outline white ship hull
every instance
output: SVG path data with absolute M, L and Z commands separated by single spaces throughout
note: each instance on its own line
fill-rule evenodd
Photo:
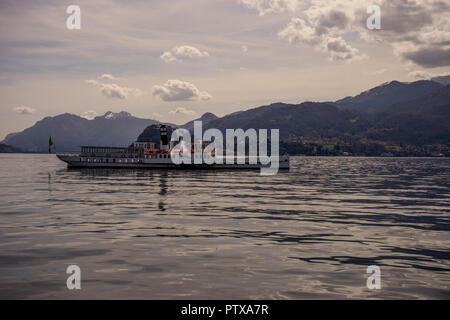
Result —
M 84 157 L 77 154 L 57 154 L 57 157 L 68 164 L 68 167 L 75 168 L 121 168 L 150 169 L 259 169 L 265 167 L 270 167 L 270 165 L 264 165 L 260 163 L 253 164 L 249 163 L 248 158 L 246 158 L 246 163 L 244 164 L 235 163 L 226 165 L 225 160 L 223 164 L 218 163 L 210 164 L 194 164 L 194 158 L 192 157 L 191 164 L 174 164 L 170 158 L 158 158 L 154 159 L 148 158 L 116 158 L 94 157 Z M 279 169 L 289 169 L 289 156 L 279 156 Z

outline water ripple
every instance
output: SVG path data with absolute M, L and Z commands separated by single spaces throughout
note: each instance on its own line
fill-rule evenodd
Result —
M 446 159 L 384 158 L 321 158 L 297 157 L 292 159 L 290 170 L 271 177 L 261 176 L 255 171 L 181 171 L 147 170 L 69 169 L 51 155 L 0 155 L 0 298 L 148 298 L 287 299 L 322 298 L 389 298 L 396 299 L 450 298 L 450 161 Z M 71 263 L 81 266 L 83 289 L 77 295 L 66 289 L 66 269 Z M 382 290 L 371 291 L 366 288 L 366 268 L 370 265 L 379 265 L 382 271 Z

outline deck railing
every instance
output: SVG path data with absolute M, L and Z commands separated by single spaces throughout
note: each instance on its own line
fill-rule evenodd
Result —
M 72 152 L 57 152 L 56 155 L 63 156 L 70 156 L 79 157 L 80 155 L 80 153 Z

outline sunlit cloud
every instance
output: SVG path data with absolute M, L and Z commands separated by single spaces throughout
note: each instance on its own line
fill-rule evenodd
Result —
M 381 75 L 387 72 L 389 70 L 385 68 L 382 69 L 379 69 L 374 71 L 374 72 L 371 73 L 374 75 Z
M 151 112 L 151 117 L 154 119 L 158 120 L 162 118 L 164 116 L 159 113 L 155 112 L 153 112 L 152 114 Z
M 333 1 L 323 0 L 311 0 L 307 2 L 303 2 L 296 0 L 239 0 L 238 2 L 258 12 L 260 16 L 264 16 L 268 13 L 290 12 L 295 16 L 279 31 L 278 36 L 294 45 L 307 45 L 328 54 L 331 60 L 348 62 L 363 59 L 369 57 L 369 52 L 362 52 L 346 39 L 349 33 L 358 34 L 360 39 L 368 43 L 387 43 L 392 46 L 394 54 L 406 61 L 425 68 L 432 68 L 450 66 L 450 3 L 442 1 L 420 0 L 413 1 L 397 0 L 362 0 L 356 2 L 352 0 Z M 369 30 L 366 25 L 368 16 L 367 7 L 375 4 L 379 6 L 381 14 L 381 30 Z
M 13 107 L 13 111 L 19 114 L 26 115 L 32 114 L 36 112 L 36 109 L 30 107 L 24 106 Z
M 91 120 L 95 118 L 98 114 L 95 110 L 89 110 L 84 112 L 81 114 L 81 118 L 82 117 L 86 119 Z
M 340 36 L 335 36 L 331 33 L 326 32 L 330 29 L 331 25 L 327 24 L 322 25 L 317 28 L 311 27 L 305 20 L 298 18 L 292 18 L 291 21 L 277 34 L 280 38 L 285 39 L 292 44 L 305 44 L 313 47 L 317 50 L 328 53 L 330 60 L 338 60 L 349 61 L 360 60 L 367 57 L 365 55 L 360 53 L 360 51 L 349 44 Z M 342 18 L 337 20 L 342 22 Z
M 143 94 L 142 90 L 135 88 L 122 87 L 114 83 L 103 83 L 96 80 L 85 80 L 86 83 L 93 86 L 98 87 L 102 95 L 108 98 L 115 98 L 123 100 L 131 96 L 139 96 Z
M 152 95 L 160 97 L 164 101 L 192 101 L 201 100 L 206 101 L 211 99 L 212 97 L 209 93 L 204 91 L 200 91 L 194 84 L 187 82 L 179 80 L 168 80 L 165 84 L 161 85 L 157 85 L 153 86 L 152 91 Z
M 196 113 L 195 111 L 187 109 L 183 107 L 179 107 L 175 109 L 168 112 L 171 115 L 181 114 L 186 115 L 195 115 Z
M 117 81 L 123 80 L 123 79 L 116 77 L 111 74 L 103 74 L 99 76 L 98 79 L 102 80 Z
M 292 12 L 296 10 L 299 4 L 299 0 L 237 0 L 241 3 L 248 7 L 248 8 L 256 10 L 261 17 L 269 13 L 278 13 L 288 11 Z
M 205 51 L 202 51 L 195 47 L 191 46 L 184 45 L 182 46 L 178 46 L 171 49 L 171 51 L 167 51 L 163 53 L 160 57 L 164 62 L 168 63 L 178 61 L 184 61 L 185 58 L 191 59 L 208 57 L 209 53 Z

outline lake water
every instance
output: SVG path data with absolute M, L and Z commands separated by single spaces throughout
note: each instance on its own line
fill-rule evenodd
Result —
M 77 169 L 69 169 L 53 155 L 1 154 L 0 162 L 0 298 L 51 298 L 236 299 L 392 298 L 397 299 L 450 298 L 450 159 L 390 158 L 351 158 L 295 157 L 291 159 L 291 169 L 271 177 L 259 175 L 259 171 L 192 171 Z M 73 263 L 81 268 L 81 290 L 68 290 L 66 268 Z M 381 269 L 381 290 L 368 290 L 366 268 L 375 264 Z

